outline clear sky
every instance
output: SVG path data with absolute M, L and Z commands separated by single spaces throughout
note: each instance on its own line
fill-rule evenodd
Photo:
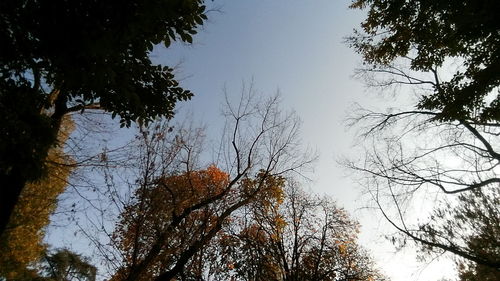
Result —
M 230 94 L 239 95 L 242 82 L 253 79 L 258 90 L 263 93 L 272 94 L 280 89 L 286 109 L 294 109 L 303 121 L 302 138 L 305 143 L 318 151 L 320 158 L 316 164 L 310 187 L 314 192 L 328 194 L 349 211 L 362 223 L 361 243 L 371 251 L 384 272 L 394 281 L 418 280 L 427 281 L 438 280 L 450 273 L 449 264 L 439 263 L 431 265 L 421 271 L 423 266 L 416 263 L 414 255 L 409 251 L 397 255 L 393 254 L 394 248 L 380 236 L 388 232 L 378 214 L 358 210 L 367 203 L 360 198 L 361 190 L 345 175 L 346 171 L 337 165 L 335 160 L 343 155 L 352 154 L 353 134 L 345 129 L 343 120 L 354 102 L 358 102 L 366 106 L 383 104 L 379 97 L 366 91 L 361 82 L 351 78 L 355 68 L 360 64 L 360 57 L 342 42 L 363 19 L 363 12 L 348 9 L 349 1 L 343 0 L 217 0 L 206 3 L 218 9 L 208 14 L 209 20 L 195 37 L 193 45 L 178 44 L 168 49 L 158 47 L 153 54 L 154 60 L 169 65 L 180 63 L 176 74 L 182 78 L 182 86 L 195 92 L 195 98 L 181 106 L 178 113 L 193 112 L 196 119 L 203 120 L 210 130 L 216 126 L 223 97 L 222 91 L 225 86 Z

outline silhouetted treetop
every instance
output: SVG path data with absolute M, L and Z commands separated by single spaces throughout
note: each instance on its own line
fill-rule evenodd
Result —
M 42 261 L 41 272 L 41 276 L 33 280 L 46 281 L 68 281 L 72 280 L 89 281 L 95 281 L 96 279 L 97 268 L 90 263 L 89 259 L 67 249 L 59 249 L 52 253 L 47 253 Z
M 65 114 L 90 108 L 101 109 L 121 118 L 121 126 L 129 126 L 134 121 L 148 122 L 158 117 L 172 118 L 176 101 L 189 99 L 193 93 L 182 88 L 174 77 L 172 68 L 152 63 L 149 55 L 155 45 L 163 42 L 168 47 L 173 39 L 191 43 L 197 27 L 206 19 L 204 0 L 148 0 L 140 1 L 92 0 L 70 1 L 60 0 L 48 1 L 36 0 L 28 1 L 6 0 L 0 2 L 0 113 L 0 186 L 9 186 L 0 192 L 0 233 L 3 232 L 21 192 L 26 183 L 40 178 L 44 169 L 44 162 L 50 147 L 57 144 L 56 137 L 62 118 Z
M 422 97 L 418 105 L 420 109 L 441 111 L 437 119 L 443 120 L 472 119 L 483 122 L 500 120 L 500 100 L 496 89 L 500 84 L 500 22 L 497 17 L 500 11 L 500 2 L 491 0 L 467 1 L 460 2 L 445 0 L 436 1 L 424 0 L 413 1 L 399 0 L 382 1 L 378 0 L 357 0 L 352 2 L 351 8 L 368 8 L 368 16 L 362 24 L 363 32 L 357 32 L 348 40 L 357 51 L 363 55 L 366 63 L 376 65 L 388 65 L 400 58 L 409 58 L 412 70 L 433 72 L 437 77 L 437 70 L 444 65 L 447 59 L 457 59 L 462 65 L 449 80 L 433 82 L 434 93 Z
M 171 117 L 174 104 L 178 100 L 185 100 L 192 96 L 190 92 L 182 89 L 174 78 L 171 68 L 153 64 L 148 56 L 154 45 L 163 42 L 168 46 L 172 40 L 179 39 L 186 42 L 192 42 L 192 35 L 196 33 L 196 26 L 203 24 L 205 7 L 202 0 L 184 1 L 163 1 L 159 0 L 143 1 L 69 1 L 57 0 L 55 1 L 2 1 L 0 8 L 0 34 L 1 50 L 0 55 L 1 79 L 15 85 L 31 85 L 38 95 L 44 95 L 45 106 L 57 105 L 55 114 L 64 114 L 72 106 L 81 109 L 87 104 L 98 102 L 101 108 L 119 115 L 128 126 L 132 120 L 142 119 L 149 120 L 157 116 Z M 44 92 L 45 86 L 60 91 L 57 98 L 59 103 L 53 103 Z

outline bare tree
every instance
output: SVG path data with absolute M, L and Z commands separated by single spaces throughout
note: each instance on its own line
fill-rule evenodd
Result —
M 361 173 L 361 179 L 383 215 L 405 237 L 421 246 L 427 252 L 451 253 L 460 258 L 498 270 L 500 258 L 498 248 L 490 249 L 488 257 L 473 247 L 464 247 L 480 228 L 471 232 L 463 225 L 454 225 L 452 229 L 442 232 L 449 218 L 440 214 L 441 206 L 463 205 L 479 193 L 496 194 L 500 186 L 499 167 L 500 108 L 499 73 L 500 60 L 498 38 L 498 31 L 491 3 L 487 1 L 463 1 L 462 6 L 452 5 L 446 1 L 388 1 L 354 0 L 350 7 L 356 9 L 366 9 L 367 15 L 360 27 L 347 40 L 348 44 L 362 56 L 364 65 L 358 73 L 368 84 L 386 92 L 394 90 L 394 97 L 409 106 L 380 113 L 362 110 L 352 120 L 363 128 L 362 133 L 368 147 L 362 161 L 346 162 L 347 166 Z M 452 207 L 453 213 L 459 215 L 462 209 L 458 207 Z M 477 226 L 483 224 L 482 218 L 476 217 Z M 495 230 L 495 239 L 500 241 L 500 234 Z M 481 204 L 491 204 L 491 200 L 483 200 Z M 420 209 L 412 208 L 417 204 L 421 204 Z M 483 222 L 495 224 L 489 219 Z M 479 209 L 488 210 L 487 205 Z
M 217 158 L 211 162 L 206 160 L 205 130 L 189 124 L 177 125 L 161 120 L 145 127 L 139 127 L 139 132 L 134 142 L 128 145 L 127 163 L 110 165 L 104 164 L 101 170 L 103 181 L 95 185 L 103 196 L 109 196 L 109 200 L 97 204 L 89 223 L 80 229 L 87 237 L 91 238 L 114 280 L 169 280 L 196 276 L 193 265 L 196 258 L 217 234 L 235 211 L 263 196 L 270 196 L 277 185 L 276 180 L 283 176 L 303 172 L 315 158 L 309 151 L 303 153 L 299 139 L 300 121 L 293 112 L 286 113 L 279 108 L 279 96 L 259 99 L 252 87 L 243 90 L 238 103 L 232 104 L 227 97 L 224 112 L 227 122 L 216 152 Z M 110 224 L 113 220 L 118 223 L 115 229 Z M 107 160 L 103 153 L 103 164 Z
M 407 109 L 389 109 L 385 112 L 376 112 L 359 107 L 349 119 L 349 126 L 357 126 L 365 157 L 358 161 L 348 160 L 343 163 L 358 174 L 360 182 L 366 189 L 385 218 L 402 234 L 399 245 L 404 245 L 408 239 L 415 242 L 427 253 L 450 253 L 479 264 L 500 269 L 499 257 L 491 251 L 486 255 L 476 249 L 465 246 L 471 231 L 456 225 L 447 231 L 437 226 L 447 223 L 443 216 L 432 215 L 432 208 L 440 209 L 441 204 L 455 204 L 458 196 L 465 196 L 473 192 L 483 192 L 490 193 L 500 188 L 500 149 L 498 145 L 500 137 L 500 124 L 495 121 L 483 121 L 473 115 L 458 119 L 454 118 L 442 119 L 442 113 L 437 110 Z M 395 90 L 400 94 L 409 88 L 419 97 L 439 88 L 441 84 L 439 70 L 436 66 L 427 73 L 406 70 L 403 65 L 374 66 L 359 70 L 358 75 L 366 80 L 369 86 L 381 87 L 384 91 Z M 417 205 L 425 211 L 418 213 Z M 477 114 L 481 114 L 481 108 L 477 108 Z M 451 235 L 451 233 L 462 233 L 463 235 Z M 484 200 L 483 204 L 492 204 Z
M 210 270 L 214 280 L 244 280 L 248 281 L 271 280 L 296 281 L 347 280 L 386 280 L 376 269 L 368 255 L 357 243 L 358 224 L 349 217 L 345 210 L 338 208 L 330 198 L 317 196 L 302 190 L 296 182 L 287 181 L 280 195 L 269 201 L 263 200 L 256 201 L 246 207 L 244 212 L 235 215 L 231 225 L 227 227 L 217 240 L 219 248 L 206 250 L 213 251 L 211 261 L 215 261 Z

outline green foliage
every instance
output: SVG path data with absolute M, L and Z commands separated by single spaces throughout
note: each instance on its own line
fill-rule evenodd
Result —
M 383 1 L 379 0 L 354 0 L 351 8 L 368 9 L 368 15 L 362 26 L 363 32 L 357 32 L 347 40 L 363 56 L 366 63 L 374 65 L 388 65 L 400 58 L 410 58 L 412 71 L 434 71 L 443 66 L 447 60 L 458 60 L 463 66 L 447 81 L 435 84 L 432 93 L 422 97 L 417 108 L 440 111 L 438 120 L 453 120 L 470 119 L 483 122 L 500 121 L 500 100 L 497 88 L 500 84 L 500 24 L 498 17 L 500 2 L 485 0 L 455 2 L 450 0 L 420 0 L 416 1 L 398 0 Z
M 51 1 L 27 1 L 8 0 L 0 2 L 0 109 L 2 113 L 0 120 L 0 185 L 7 186 L 0 195 L 0 233 L 4 229 L 20 194 L 26 183 L 40 178 L 44 168 L 43 164 L 49 148 L 55 144 L 55 139 L 62 117 L 69 112 L 81 111 L 89 107 L 101 109 L 121 118 L 121 126 L 130 126 L 132 121 L 148 122 L 158 117 L 172 118 L 176 101 L 189 99 L 193 93 L 183 89 L 175 79 L 171 67 L 154 64 L 148 57 L 155 45 L 164 42 L 167 47 L 174 39 L 192 43 L 192 35 L 196 34 L 196 29 L 206 18 L 204 0 L 154 0 L 140 1 L 96 0 L 74 1 L 59 0 Z
M 52 106 L 47 96 L 41 89 L 44 85 L 61 91 L 58 100 L 75 106 L 98 102 L 102 108 L 120 116 L 126 125 L 137 119 L 151 120 L 157 116 L 171 116 L 175 101 L 188 99 L 191 95 L 190 91 L 183 90 L 174 79 L 171 68 L 153 64 L 148 56 L 155 44 L 163 42 L 168 46 L 173 39 L 191 42 L 197 26 L 203 23 L 205 7 L 202 0 L 178 1 L 163 1 L 159 0 L 141 1 L 36 1 L 22 2 L 10 0 L 2 2 L 0 10 L 0 39 L 2 51 L 0 55 L 0 77 L 2 81 L 7 80 L 20 84 L 23 80 L 32 78 L 33 94 L 45 97 L 46 106 Z
M 69 281 L 73 280 L 86 281 L 96 281 L 96 274 L 97 270 L 95 266 L 91 265 L 88 259 L 66 249 L 61 249 L 52 254 L 49 254 L 45 256 L 42 262 L 43 265 L 41 275 L 43 275 L 36 280 L 45 281 Z

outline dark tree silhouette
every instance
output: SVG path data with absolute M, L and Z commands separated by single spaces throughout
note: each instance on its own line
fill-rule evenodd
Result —
M 482 244 L 486 249 L 482 254 L 467 245 L 469 239 L 475 239 L 468 231 L 455 225 L 456 232 L 445 231 L 447 225 L 451 228 L 471 198 L 482 192 L 495 197 L 500 184 L 498 168 L 500 164 L 500 97 L 498 89 L 500 82 L 500 25 L 495 18 L 500 7 L 497 1 L 464 1 L 459 5 L 452 1 L 357 0 L 352 2 L 352 8 L 368 9 L 367 19 L 362 23 L 362 31 L 358 31 L 346 40 L 364 59 L 364 67 L 356 72 L 369 86 L 379 88 L 386 92 L 390 90 L 399 98 L 410 92 L 416 99 L 408 108 L 400 105 L 379 113 L 359 107 L 349 120 L 358 125 L 365 145 L 365 157 L 359 161 L 349 161 L 345 164 L 360 174 L 362 183 L 391 224 L 409 240 L 417 243 L 425 253 L 451 253 L 471 264 L 498 269 L 498 252 L 493 244 Z M 425 201 L 434 210 L 419 216 L 411 209 L 412 204 Z M 479 216 L 470 216 L 467 223 L 478 226 L 483 223 Z M 440 206 L 462 205 L 448 210 L 444 217 Z M 494 200 L 485 200 L 482 208 L 492 208 Z M 488 235 L 494 235 L 498 241 L 499 231 L 490 231 Z
M 45 252 L 48 245 L 43 241 L 46 228 L 50 221 L 50 216 L 57 206 L 57 198 L 63 193 L 67 186 L 68 179 L 73 169 L 74 160 L 60 147 L 54 147 L 49 150 L 47 157 L 47 175 L 40 180 L 26 185 L 11 216 L 10 220 L 4 232 L 0 237 L 0 275 L 4 277 L 8 280 L 18 280 L 22 274 L 31 272 L 33 269 L 30 265 L 37 263 Z M 66 141 L 74 128 L 74 123 L 70 116 L 66 116 L 63 121 L 59 133 L 58 139 L 62 141 Z
M 496 87 L 500 86 L 500 52 L 499 48 L 500 34 L 500 24 L 497 18 L 500 7 L 500 3 L 491 0 L 463 1 L 458 5 L 455 1 L 441 0 L 436 1 L 420 0 L 415 1 L 397 0 L 384 1 L 372 0 L 356 0 L 351 3 L 352 8 L 368 9 L 367 19 L 362 23 L 362 32 L 358 31 L 347 40 L 364 58 L 365 62 L 376 68 L 380 66 L 387 66 L 401 58 L 409 58 L 410 70 L 429 72 L 437 78 L 430 85 L 433 91 L 421 96 L 417 108 L 424 110 L 430 110 L 437 113 L 436 119 L 447 121 L 456 120 L 473 120 L 477 122 L 500 121 L 500 100 Z M 461 66 L 448 80 L 437 79 L 440 67 L 446 67 L 446 62 L 451 58 L 459 59 Z M 405 73 L 393 72 L 406 83 L 428 84 L 429 80 L 406 77 Z
M 132 121 L 149 121 L 159 116 L 172 117 L 175 103 L 180 100 L 188 100 L 192 92 L 182 89 L 174 78 L 170 67 L 153 64 L 148 57 L 155 44 L 163 43 L 168 47 L 174 39 L 192 43 L 192 36 L 206 18 L 204 0 L 174 1 L 151 0 L 145 1 L 117 1 L 113 0 L 97 1 L 25 1 L 7 0 L 0 3 L 0 110 L 2 114 L 0 121 L 0 232 L 4 230 L 17 199 L 26 183 L 40 178 L 48 149 L 56 144 L 56 137 L 62 118 L 65 114 L 90 108 L 98 108 L 112 113 L 113 117 L 119 115 L 123 126 L 129 126 Z
M 95 281 L 97 271 L 96 267 L 90 264 L 88 259 L 66 249 L 61 249 L 51 253 L 46 254 L 42 261 L 42 268 L 41 277 L 35 278 L 35 280 L 44 281 L 69 281 L 73 280 L 88 281 Z

